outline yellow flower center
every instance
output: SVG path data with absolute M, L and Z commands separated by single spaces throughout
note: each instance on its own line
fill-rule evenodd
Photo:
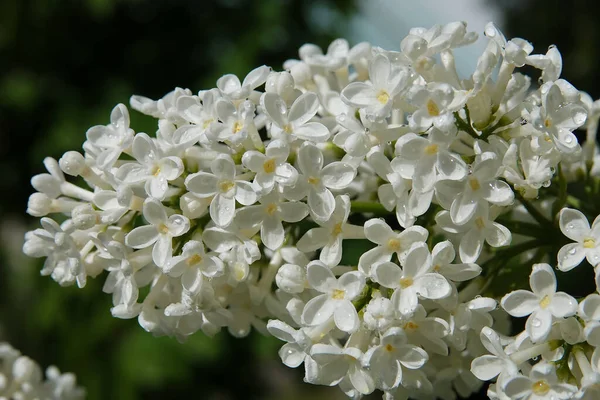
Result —
M 224 180 L 219 183 L 219 188 L 221 192 L 225 193 L 229 191 L 234 188 L 235 185 L 234 182 L 228 180 Z
M 541 299 L 543 300 L 540 300 L 539 304 L 542 309 L 544 309 L 548 307 L 551 301 L 550 297 L 547 295 L 546 295 Z
M 418 329 L 418 324 L 415 323 L 411 321 L 411 322 L 406 323 L 403 328 L 404 328 L 405 331 L 414 331 Z
M 242 263 L 235 263 L 234 268 L 234 274 L 235 278 L 238 282 L 241 281 L 245 278 L 246 272 L 245 274 L 245 269 Z
M 595 248 L 595 240 L 592 238 L 585 238 L 583 242 L 583 247 L 586 248 Z
M 401 242 L 400 240 L 396 238 L 393 238 L 388 240 L 387 245 L 388 249 L 391 251 L 397 252 L 401 250 Z
M 343 290 L 338 289 L 334 289 L 332 293 L 332 298 L 336 300 L 343 300 L 345 297 L 345 291 Z
M 189 267 L 194 266 L 202 262 L 202 258 L 200 255 L 196 254 L 194 254 L 186 259 L 186 263 Z
M 475 178 L 470 178 L 468 182 L 469 182 L 469 185 L 473 191 L 477 191 L 481 187 L 479 181 Z
M 436 144 L 431 144 L 427 146 L 426 146 L 424 150 L 424 153 L 428 155 L 433 155 L 437 153 L 438 151 L 438 145 Z
M 266 209 L 266 213 L 271 216 L 275 214 L 277 210 L 277 204 L 273 203 L 272 203 L 268 205 L 267 205 Z
M 406 288 L 412 286 L 412 285 L 414 282 L 412 278 L 401 278 L 399 282 L 401 288 L 405 289 Z
M 242 130 L 244 126 L 242 122 L 236 121 L 233 126 L 232 131 L 235 134 L 241 131 Z
M 169 233 L 169 228 L 164 224 L 160 224 L 158 228 L 158 231 L 163 234 L 165 234 Z
M 283 131 L 286 133 L 291 134 L 293 132 L 293 128 L 292 128 L 291 124 L 287 124 L 283 127 Z
M 430 116 L 438 116 L 440 115 L 440 111 L 436 103 L 431 99 L 429 99 L 426 104 L 427 110 Z
M 546 118 L 544 122 L 544 126 L 547 128 L 550 128 L 552 125 L 552 120 L 550 118 Z
M 485 227 L 485 223 L 482 217 L 480 216 L 475 219 L 475 224 L 477 227 L 477 228 L 481 230 L 482 229 Z
M 342 222 L 340 222 L 335 225 L 332 231 L 332 235 L 335 236 L 336 236 L 342 233 Z
M 390 345 L 392 344 L 388 344 L 385 346 L 385 350 L 389 352 L 392 352 L 394 350 L 394 346 Z
M 378 93 L 377 98 L 377 100 L 382 104 L 387 104 L 390 98 L 389 94 L 384 90 L 382 90 Z
M 154 177 L 158 176 L 160 174 L 161 170 L 159 165 L 154 165 L 151 172 Z
M 274 173 L 276 168 L 275 160 L 274 159 L 270 159 L 266 161 L 265 161 L 263 165 L 263 169 L 265 173 Z
M 548 384 L 545 380 L 540 380 L 533 383 L 532 388 L 532 392 L 537 395 L 543 395 L 547 394 L 550 390 L 550 386 Z
M 317 177 L 312 177 L 312 176 L 308 178 L 308 182 L 313 185 L 315 185 L 319 183 L 320 181 L 321 180 Z
M 207 129 L 210 124 L 215 120 L 213 119 L 208 119 L 203 122 L 203 129 Z

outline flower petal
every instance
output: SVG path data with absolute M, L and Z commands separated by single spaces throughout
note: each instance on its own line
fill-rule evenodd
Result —
M 560 228 L 563 234 L 572 240 L 581 243 L 590 232 L 590 227 L 587 218 L 579 210 L 567 208 L 563 208 L 559 214 L 559 222 Z
M 505 311 L 512 316 L 517 317 L 523 317 L 530 314 L 539 307 L 539 298 L 532 292 L 524 290 L 515 290 L 505 295 L 501 300 L 501 304 Z

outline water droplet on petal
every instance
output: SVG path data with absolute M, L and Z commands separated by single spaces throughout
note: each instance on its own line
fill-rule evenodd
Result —
M 280 113 L 284 115 L 287 113 L 287 106 L 284 101 L 280 100 L 279 99 L 276 103 L 276 107 L 277 106 Z
M 572 250 L 571 248 L 568 252 L 570 255 L 574 255 L 576 253 L 576 249 L 574 247 Z
M 540 319 L 536 318 L 534 318 L 532 322 L 532 326 L 536 327 L 540 327 L 542 323 Z
M 587 114 L 585 112 L 581 111 L 580 112 L 576 112 L 574 116 L 573 117 L 573 121 L 578 125 L 580 125 L 584 123 L 587 118 Z

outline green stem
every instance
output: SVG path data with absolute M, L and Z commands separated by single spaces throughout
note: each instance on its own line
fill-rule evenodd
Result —
M 379 203 L 360 201 L 351 201 L 351 212 L 368 213 L 372 213 L 383 216 L 391 213 L 387 210 Z
M 554 226 L 551 220 L 547 218 L 532 204 L 527 200 L 516 190 L 515 196 L 523 205 L 529 213 L 541 226 L 554 230 Z
M 454 112 L 455 119 L 457 127 L 461 130 L 465 131 L 473 137 L 477 139 L 479 138 L 479 136 L 475 130 L 474 130 L 470 124 L 465 121 L 459 116 L 458 112 Z

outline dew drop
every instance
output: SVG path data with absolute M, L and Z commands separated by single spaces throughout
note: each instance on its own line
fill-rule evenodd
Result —
M 537 361 L 539 358 L 539 356 L 536 356 L 532 358 L 533 361 Z
M 573 121 L 578 125 L 580 125 L 584 123 L 587 117 L 586 113 L 584 112 L 576 112 L 574 116 L 573 117 Z
M 573 142 L 573 137 L 569 135 L 570 136 L 568 136 L 564 139 L 565 143 L 569 144 Z
M 571 248 L 568 252 L 570 255 L 574 255 L 576 253 L 576 249 L 574 247 L 572 250 Z
M 548 49 L 549 50 L 555 49 L 556 47 L 557 46 L 553 44 L 549 46 Z
M 287 113 L 287 105 L 282 100 L 278 100 L 276 103 L 276 107 L 277 106 L 280 113 L 284 115 Z
M 536 327 L 540 327 L 542 323 L 540 319 L 536 318 L 532 320 L 532 326 Z

